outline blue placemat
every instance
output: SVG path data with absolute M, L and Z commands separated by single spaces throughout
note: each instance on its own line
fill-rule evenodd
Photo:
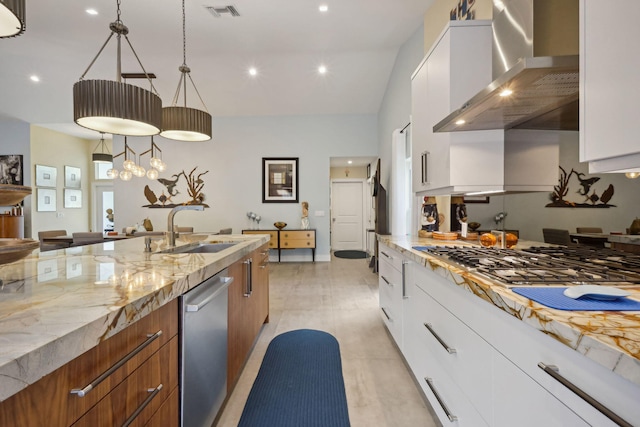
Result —
M 518 294 L 551 308 L 562 310 L 589 311 L 640 311 L 640 301 L 633 300 L 625 297 L 610 301 L 596 300 L 583 297 L 575 299 L 562 295 L 566 287 L 518 287 L 511 290 Z

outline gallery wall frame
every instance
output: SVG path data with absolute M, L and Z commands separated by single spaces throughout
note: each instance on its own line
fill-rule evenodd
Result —
M 298 203 L 299 197 L 299 180 L 298 176 L 299 170 L 299 158 L 277 158 L 270 157 L 262 159 L 262 199 L 263 203 Z
M 23 155 L 0 155 L 0 184 L 24 185 L 23 182 Z
M 42 212 L 47 212 L 56 211 L 57 202 L 56 197 L 56 189 L 41 188 L 37 188 L 37 211 Z
M 81 169 L 77 167 L 69 166 L 65 166 L 64 168 L 65 172 L 65 185 L 64 183 L 65 188 L 72 188 L 77 189 L 81 188 Z
M 64 188 L 64 208 L 82 208 L 82 190 Z
M 55 167 L 43 165 L 39 165 L 35 164 L 36 172 L 36 186 L 41 187 L 56 187 L 57 177 L 57 168 Z

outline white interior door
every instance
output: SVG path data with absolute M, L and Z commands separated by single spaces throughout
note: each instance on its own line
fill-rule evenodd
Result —
M 331 186 L 331 250 L 363 250 L 364 246 L 364 228 L 363 224 L 364 210 L 364 180 L 333 180 Z
M 113 184 L 101 184 L 101 183 L 94 186 L 93 212 L 92 229 L 94 231 L 109 231 L 114 230 L 114 222 L 107 217 L 106 209 L 114 209 L 114 203 Z

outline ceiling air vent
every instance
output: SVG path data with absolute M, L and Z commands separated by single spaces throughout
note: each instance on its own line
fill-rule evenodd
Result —
M 236 8 L 232 4 L 227 6 L 204 6 L 213 16 L 218 18 L 224 16 L 222 15 L 228 14 L 231 16 L 236 17 L 240 16 L 240 15 Z

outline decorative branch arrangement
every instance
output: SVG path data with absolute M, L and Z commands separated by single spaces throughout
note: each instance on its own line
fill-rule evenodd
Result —
M 206 171 L 195 176 L 194 177 L 194 173 L 197 168 L 198 167 L 194 167 L 188 175 L 183 171 L 178 175 L 183 175 L 187 181 L 188 189 L 188 193 L 192 199 L 185 204 L 194 205 L 201 204 L 204 200 L 204 194 L 201 193 L 201 191 L 204 186 L 204 182 L 201 177 L 210 171 Z

